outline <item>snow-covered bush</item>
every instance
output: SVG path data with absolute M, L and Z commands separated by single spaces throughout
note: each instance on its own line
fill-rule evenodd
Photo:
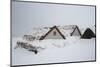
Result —
M 24 35 L 23 38 L 24 40 L 31 41 L 35 40 L 36 37 L 35 37 L 31 35 Z
M 34 46 L 36 45 L 33 46 L 32 44 L 25 42 L 17 41 L 17 43 L 15 44 L 17 44 L 15 48 L 15 49 L 19 47 L 21 48 L 28 49 L 26 50 L 31 51 L 35 53 L 36 54 L 40 51 L 44 49 L 46 49 L 39 46 Z

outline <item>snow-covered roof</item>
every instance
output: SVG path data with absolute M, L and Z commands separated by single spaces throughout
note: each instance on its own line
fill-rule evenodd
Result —
M 73 29 L 77 26 L 75 25 L 67 25 L 63 26 L 57 26 L 57 27 L 61 32 L 64 36 L 66 36 L 70 35 L 71 32 L 72 34 Z M 40 28 L 38 29 L 34 28 L 33 33 L 32 32 L 33 36 L 42 36 L 46 34 L 51 28 L 52 27 L 42 27 L 44 28 Z
M 95 30 L 96 30 L 95 26 L 92 26 L 90 27 L 80 28 L 82 35 L 84 33 L 87 28 L 90 28 L 94 33 L 95 35 Z
M 41 27 L 37 28 L 32 28 L 34 29 L 30 32 L 26 34 L 28 34 L 32 35 L 36 37 L 40 37 L 46 34 L 51 28 L 52 27 Z M 74 28 L 78 25 L 66 25 L 64 26 L 57 26 L 57 27 L 65 37 L 70 36 L 70 34 L 73 32 Z M 84 32 L 87 28 L 83 28 L 79 27 L 79 29 L 82 35 Z M 88 27 L 95 33 L 95 26 L 90 26 L 92 27 Z

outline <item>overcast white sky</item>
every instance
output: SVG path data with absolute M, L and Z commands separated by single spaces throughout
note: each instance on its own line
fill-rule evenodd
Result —
M 39 27 L 58 25 L 78 25 L 80 27 L 89 27 L 95 25 L 95 7 L 85 6 L 68 5 L 66 5 L 53 4 L 39 3 L 35 3 L 19 2 L 13 2 L 12 5 L 12 35 L 15 36 L 21 36 L 31 30 L 32 30 L 33 27 Z

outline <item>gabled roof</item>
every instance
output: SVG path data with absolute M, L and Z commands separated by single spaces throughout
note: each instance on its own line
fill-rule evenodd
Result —
M 81 33 L 78 27 L 79 26 L 76 26 L 71 34 L 71 37 L 73 35 L 76 29 L 78 30 L 80 37 L 81 35 Z
M 53 32 L 53 29 L 56 29 L 60 35 L 61 35 L 64 40 L 65 38 L 65 37 L 60 31 L 57 27 L 58 26 L 54 26 L 51 28 L 50 29 L 44 36 L 41 36 L 39 40 L 43 40 L 52 30 Z
M 84 33 L 81 37 L 82 38 L 89 39 L 93 37 L 97 37 L 96 36 L 93 31 L 89 28 L 87 28 Z

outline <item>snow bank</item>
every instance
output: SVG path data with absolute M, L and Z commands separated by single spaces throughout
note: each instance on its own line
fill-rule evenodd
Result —
M 38 64 L 51 63 L 66 62 L 82 61 L 95 60 L 95 40 L 94 38 L 90 39 L 81 39 L 78 37 L 69 37 L 64 40 L 65 39 L 52 39 L 42 40 L 40 41 L 36 40 L 32 42 L 30 42 L 32 45 L 44 47 L 45 49 L 41 51 L 37 54 L 35 54 L 32 52 L 30 52 L 22 48 L 14 49 L 13 47 L 16 45 L 16 41 L 19 40 L 24 41 L 20 38 L 14 38 L 13 36 L 12 45 L 13 46 L 12 49 L 13 49 L 12 52 L 12 65 L 21 65 L 34 64 Z

